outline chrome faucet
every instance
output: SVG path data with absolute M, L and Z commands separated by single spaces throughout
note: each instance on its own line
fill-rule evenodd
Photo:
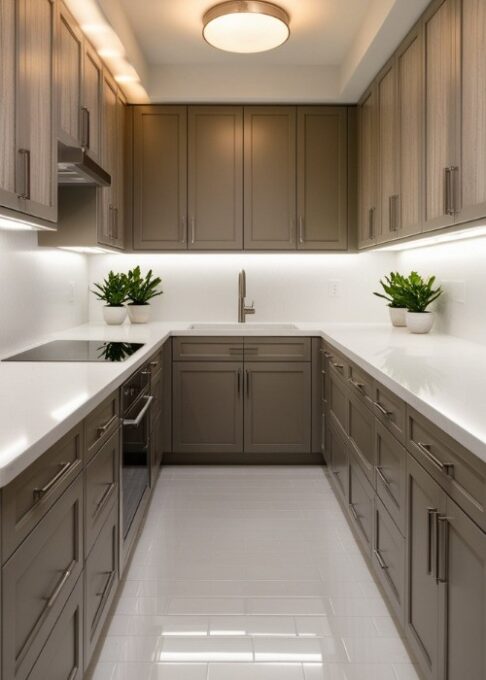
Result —
M 245 270 L 241 270 L 239 274 L 238 281 L 238 323 L 246 323 L 246 316 L 249 315 L 255 314 L 254 302 L 247 306 L 245 300 L 246 296 L 246 274 Z

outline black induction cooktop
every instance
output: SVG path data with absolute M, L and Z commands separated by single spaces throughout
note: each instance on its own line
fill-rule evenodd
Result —
M 49 362 L 123 362 L 141 348 L 144 344 L 132 343 L 95 341 L 87 340 L 60 340 L 50 342 L 4 359 L 4 361 Z

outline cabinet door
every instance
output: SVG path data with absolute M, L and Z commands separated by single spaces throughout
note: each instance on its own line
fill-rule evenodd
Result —
M 386 242 L 398 237 L 399 226 L 398 163 L 399 151 L 398 142 L 397 77 L 396 62 L 393 58 L 384 69 L 377 80 L 378 120 L 379 176 L 379 225 L 377 237 L 378 242 Z
M 420 465 L 409 455 L 407 461 L 408 524 L 407 569 L 406 634 L 412 649 L 425 677 L 431 680 L 437 680 L 441 677 L 438 666 L 440 645 L 439 626 L 440 591 L 437 581 L 437 550 L 438 516 L 445 513 L 445 495 L 438 485 Z
M 404 539 L 382 503 L 376 496 L 374 502 L 374 520 L 373 547 L 371 556 L 376 575 L 387 595 L 388 599 L 399 621 L 403 626 L 405 581 L 405 543 Z
M 64 5 L 60 3 L 59 7 L 57 27 L 57 63 L 59 90 L 58 99 L 58 114 L 59 118 L 57 130 L 58 138 L 61 142 L 69 146 L 77 146 L 82 144 L 80 118 L 82 94 L 82 76 L 83 38 L 79 26 Z
M 102 71 L 102 64 L 95 51 L 87 41 L 84 41 L 83 48 L 83 77 L 82 100 L 82 144 L 91 158 L 98 163 L 102 164 L 102 136 L 101 131 L 102 123 L 101 119 L 102 115 L 102 84 L 103 80 Z
M 310 364 L 306 363 L 253 362 L 245 363 L 245 453 L 309 453 L 311 449 L 311 375 Z
M 117 87 L 109 74 L 105 71 L 103 75 L 102 88 L 103 97 L 102 122 L 102 167 L 111 175 L 111 186 L 101 188 L 102 199 L 101 204 L 101 217 L 98 236 L 100 243 L 107 245 L 113 245 L 116 240 L 116 220 L 117 180 Z
M 188 204 L 189 226 L 189 250 L 241 250 L 243 242 L 243 109 L 239 107 L 190 107 L 188 117 Z
M 370 556 L 373 538 L 373 507 L 374 493 L 372 488 L 363 472 L 361 467 L 352 451 L 350 451 L 349 460 L 349 511 L 352 524 L 356 530 L 356 534 L 363 546 L 365 552 Z
M 486 536 L 452 500 L 448 498 L 446 516 L 439 519 L 440 536 L 439 547 L 439 579 L 443 582 L 444 596 L 441 620 L 448 623 L 441 630 L 445 632 L 444 661 L 445 665 L 439 676 L 452 680 L 461 680 L 465 678 L 486 678 L 486 653 L 484 641 L 486 640 Z
M 292 107 L 268 106 L 270 107 L 246 107 L 244 113 L 244 203 L 245 207 L 244 222 L 244 250 L 295 250 L 296 246 L 296 109 Z
M 486 5 L 483 0 L 462 0 L 460 3 L 462 12 L 460 46 L 461 44 L 461 75 L 460 80 L 462 84 L 461 105 L 462 153 L 460 168 L 461 182 L 461 198 L 457 220 L 464 221 L 486 217 L 486 35 Z
M 297 200 L 298 250 L 345 250 L 347 246 L 348 214 L 348 184 L 347 111 L 346 107 L 298 107 L 297 157 Z
M 377 95 L 376 88 L 372 87 L 365 95 L 359 106 L 358 141 L 358 246 L 361 248 L 375 244 L 377 235 L 377 200 L 378 165 L 377 144 Z
M 238 362 L 178 362 L 173 364 L 173 453 L 241 453 L 243 449 L 243 395 L 242 364 Z
M 123 248 L 125 244 L 125 213 L 124 209 L 125 191 L 125 164 L 126 104 L 118 90 L 116 101 L 116 143 L 115 150 L 116 154 L 115 165 L 115 205 L 113 245 L 119 248 Z
M 56 139 L 57 115 L 55 111 L 54 44 L 55 6 L 53 0 L 19 0 L 17 7 L 18 31 L 17 51 L 18 73 L 18 115 L 17 120 L 18 144 L 17 165 L 19 194 L 21 194 L 21 210 L 28 214 L 52 221 L 57 220 L 57 143 Z
M 457 98 L 455 67 L 455 52 L 456 0 L 437 0 L 432 5 L 425 18 L 425 95 L 426 117 L 426 185 L 424 230 L 430 230 L 454 224 L 454 192 L 452 186 L 456 173 L 452 168 L 457 167 L 457 153 L 455 133 Z
M 0 204 L 8 208 L 19 209 L 19 201 L 16 189 L 16 170 L 17 156 L 16 133 L 16 33 L 16 0 L 0 0 L 0 129 L 1 133 L 0 146 Z
M 134 112 L 134 175 L 133 179 L 134 225 L 134 250 L 185 250 L 187 246 L 187 107 L 153 106 L 138 106 Z
M 347 506 L 349 494 L 349 454 L 346 439 L 342 432 L 334 423 L 330 422 L 327 434 L 328 438 L 327 445 L 327 458 L 331 474 L 331 480 L 334 486 L 337 490 L 341 499 Z
M 406 236 L 420 233 L 422 229 L 423 217 L 424 177 L 424 102 L 423 33 L 418 26 L 409 35 L 397 54 L 397 73 L 399 130 L 398 135 L 399 162 L 398 177 L 398 205 L 399 215 L 398 222 L 399 236 Z

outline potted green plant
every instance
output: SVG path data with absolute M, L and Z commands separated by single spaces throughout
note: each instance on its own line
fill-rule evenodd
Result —
M 121 325 L 125 319 L 127 314 L 127 310 L 124 304 L 127 300 L 127 289 L 128 283 L 126 274 L 120 273 L 115 273 L 111 270 L 107 277 L 100 283 L 94 283 L 94 287 L 93 294 L 100 300 L 106 303 L 103 308 L 103 313 L 104 321 L 109 325 Z
M 423 279 L 417 272 L 412 272 L 405 282 L 405 292 L 407 308 L 407 326 L 410 332 L 423 334 L 428 333 L 431 329 L 434 321 L 433 312 L 427 310 L 428 306 L 440 297 L 443 292 L 441 287 L 433 288 L 436 279 L 433 275 L 427 279 Z
M 402 327 L 406 326 L 406 318 L 407 306 L 405 298 L 405 278 L 397 272 L 392 272 L 380 282 L 384 292 L 374 292 L 375 296 L 385 299 L 388 303 L 390 318 L 393 326 L 398 327 Z
M 157 290 L 162 278 L 153 276 L 152 269 L 143 277 L 140 267 L 138 266 L 129 271 L 127 276 L 128 315 L 132 323 L 147 323 L 150 318 L 150 308 L 149 301 L 157 296 L 162 295 L 162 291 Z

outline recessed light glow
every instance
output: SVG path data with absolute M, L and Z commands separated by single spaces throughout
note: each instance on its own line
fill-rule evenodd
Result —
M 114 76 L 116 82 L 121 83 L 130 83 L 139 82 L 139 78 L 138 75 L 132 74 L 118 74 Z
M 45 228 L 42 226 L 22 219 L 18 219 L 2 216 L 0 216 L 0 230 L 19 231 L 23 231 L 42 230 Z M 53 230 L 55 228 L 53 225 Z
M 107 33 L 109 29 L 107 25 L 101 22 L 99 23 L 85 23 L 81 25 L 82 31 L 89 35 L 98 35 L 102 34 Z
M 116 59 L 123 58 L 123 54 L 122 51 L 116 48 L 102 47 L 97 50 L 100 57 L 104 59 Z
M 289 25 L 290 19 L 287 13 L 280 7 L 272 3 L 261 0 L 231 0 L 215 6 L 208 10 L 203 18 L 203 36 L 208 43 L 217 48 L 226 51 L 240 53 L 256 53 L 273 49 L 283 44 L 289 38 L 290 32 Z
M 472 227 L 456 231 L 449 233 L 445 233 L 401 243 L 396 243 L 376 248 L 383 251 L 400 251 L 427 247 L 439 244 L 486 236 L 486 226 L 480 226 L 476 227 Z
M 84 254 L 117 254 L 117 250 L 111 250 L 107 248 L 98 247 L 80 246 L 64 246 L 59 248 L 62 250 Z

